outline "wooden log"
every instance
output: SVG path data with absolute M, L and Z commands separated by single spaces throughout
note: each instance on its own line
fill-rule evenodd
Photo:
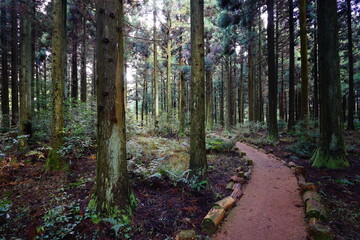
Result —
M 313 199 L 309 199 L 306 203 L 306 217 L 313 218 L 321 219 L 322 220 L 326 220 L 327 218 L 325 209 L 323 205 L 319 202 Z
M 235 185 L 234 183 L 233 191 L 231 195 L 230 195 L 233 199 L 237 200 L 240 199 L 243 194 L 242 190 L 241 189 L 241 184 L 237 183 Z
M 226 190 L 232 190 L 235 183 L 233 181 L 229 181 L 226 186 Z
M 235 183 L 243 183 L 244 181 L 245 180 L 241 177 L 237 176 L 232 176 L 229 181 L 233 181 Z
M 245 172 L 243 171 L 241 171 L 237 173 L 239 177 L 244 178 Z
M 215 208 L 213 207 L 208 213 L 205 217 L 202 222 L 202 230 L 207 233 L 211 234 L 215 233 L 222 219 L 224 218 L 225 214 L 225 210 L 222 208 Z
M 319 194 L 317 192 L 313 191 L 306 191 L 303 195 L 303 201 L 306 203 L 308 200 L 313 199 L 316 201 L 320 202 L 321 199 Z
M 306 183 L 299 184 L 302 190 L 305 191 L 317 191 L 317 189 L 316 185 L 310 182 L 306 182 Z
M 297 177 L 298 181 L 298 185 L 300 186 L 306 183 L 305 180 L 304 176 L 302 175 L 298 175 Z
M 253 160 L 247 158 L 246 161 L 247 165 L 251 166 L 255 165 L 253 163 Z
M 193 230 L 183 230 L 181 231 L 176 235 L 175 240 L 192 240 L 196 239 L 196 232 Z
M 216 202 L 214 206 L 214 207 L 223 208 L 225 210 L 227 210 L 234 206 L 235 202 L 235 199 L 230 196 L 224 198 L 223 199 Z
M 304 175 L 305 173 L 305 168 L 301 166 L 295 166 L 293 169 L 295 175 Z
M 329 226 L 321 224 L 320 224 L 316 218 L 311 218 L 309 221 L 309 232 L 312 237 L 313 235 L 314 240 L 333 240 L 334 238 L 333 234 Z

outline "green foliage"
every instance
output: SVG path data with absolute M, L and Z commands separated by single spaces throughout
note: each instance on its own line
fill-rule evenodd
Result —
M 76 157 L 80 157 L 81 153 L 92 145 L 93 145 L 95 141 L 96 131 L 96 112 L 95 107 L 88 106 L 86 103 L 79 102 L 75 102 L 70 100 L 66 103 L 65 114 L 64 143 L 64 146 L 58 151 L 63 157 L 70 153 Z
M 12 205 L 11 201 L 10 201 L 6 198 L 2 199 L 0 199 L 0 226 L 3 226 L 7 219 L 10 218 L 9 212 Z M 2 228 L 3 227 L 0 227 L 0 231 Z
M 310 158 L 313 154 L 315 151 L 317 147 L 317 140 L 319 137 L 319 131 L 318 129 L 314 130 L 308 129 L 302 127 L 300 123 L 295 126 L 295 131 L 293 135 L 298 139 L 292 144 L 292 145 L 288 147 L 288 150 L 299 156 L 306 158 Z
M 75 229 L 81 222 L 84 218 L 80 213 L 80 203 L 79 201 L 73 202 L 68 205 L 60 205 L 53 208 L 47 209 L 43 217 L 44 223 L 36 229 L 40 235 L 35 238 L 38 239 L 65 239 L 71 236 L 75 237 L 76 235 Z
M 237 141 L 230 140 L 226 140 L 219 138 L 207 138 L 205 142 L 206 144 L 206 150 L 211 151 L 217 152 L 230 151 L 234 146 L 236 142 Z

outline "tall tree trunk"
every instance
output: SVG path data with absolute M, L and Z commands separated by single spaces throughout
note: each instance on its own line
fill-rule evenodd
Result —
M 168 118 L 170 117 L 170 113 L 172 113 L 172 103 L 171 105 L 172 100 L 171 81 L 171 67 L 172 69 L 171 63 L 172 59 L 171 52 L 171 22 L 170 13 L 169 11 L 167 18 L 168 35 L 167 44 L 167 108 Z
M 192 178 L 200 182 L 203 181 L 207 181 L 208 177 L 207 161 L 205 145 L 205 85 L 204 66 L 205 68 L 204 59 L 205 54 L 204 51 L 204 1 L 200 0 L 191 0 L 190 4 L 191 18 L 191 55 L 192 59 L 191 66 L 191 111 L 190 160 L 190 166 Z
M 308 70 L 307 47 L 307 42 L 306 19 L 306 0 L 299 0 L 300 2 L 300 36 L 301 50 L 300 48 L 301 54 L 301 106 L 300 119 L 302 120 L 305 127 L 308 127 L 308 111 L 309 113 L 308 106 L 309 105 L 308 98 Z
M 154 69 L 153 73 L 154 83 L 154 113 L 155 129 L 159 128 L 158 127 L 159 106 L 159 94 L 158 89 L 159 91 L 158 84 L 158 78 L 157 59 L 157 54 L 156 29 L 156 4 L 155 0 L 153 2 L 154 7 L 153 14 L 153 49 L 154 47 L 153 55 Z
M 294 74 L 295 70 L 295 63 L 294 42 L 294 27 L 293 6 L 293 0 L 289 0 L 289 109 L 288 126 L 288 130 L 293 130 L 293 128 L 295 124 L 295 78 Z
M 8 58 L 7 39 L 7 35 L 6 26 L 7 22 L 6 15 L 6 11 L 5 6 L 1 7 L 0 27 L 1 31 L 1 59 L 2 57 L 1 66 L 1 78 L 1 102 L 2 120 L 1 129 L 3 132 L 7 132 L 9 130 L 10 126 L 10 121 L 9 98 L 9 85 L 8 62 Z
M 221 65 L 221 78 L 220 95 L 219 93 L 220 101 L 220 122 L 221 126 L 224 126 L 224 108 L 224 62 L 222 62 Z
M 349 68 L 349 82 L 348 80 L 349 86 L 348 106 L 348 110 L 347 129 L 349 130 L 353 130 L 355 129 L 354 124 L 354 110 L 355 106 L 354 87 L 354 68 L 353 49 L 352 30 L 351 9 L 351 0 L 347 0 L 347 18 L 348 38 L 348 48 Z
M 84 16 L 83 18 L 83 32 L 82 47 L 81 66 L 82 64 L 81 71 L 81 100 L 82 102 L 86 102 L 87 100 L 87 80 L 86 61 L 86 20 Z
M 209 68 L 206 68 L 205 77 L 206 75 L 206 128 L 211 130 L 213 122 L 212 113 L 212 74 L 211 67 L 207 67 Z M 209 37 L 207 40 L 206 49 L 207 55 L 211 54 L 210 53 L 210 46 Z
M 185 59 L 183 59 L 182 52 L 182 45 L 180 45 L 179 50 L 179 57 L 180 63 L 179 61 L 180 68 L 180 72 L 179 91 L 179 112 L 178 116 L 179 120 L 179 135 L 182 136 L 185 134 L 185 106 L 186 100 L 185 95 L 186 85 L 185 74 L 182 68 L 183 67 L 185 63 Z M 180 44 L 182 44 L 182 37 L 180 37 Z M 182 34 L 182 30 L 181 28 L 181 32 L 180 36 Z
M 40 72 L 40 68 L 39 64 L 35 64 L 35 89 L 36 105 L 36 110 L 39 111 L 40 111 L 40 78 L 39 74 L 40 76 L 39 70 Z
M 78 99 L 78 70 L 77 63 L 78 65 L 77 49 L 78 48 L 77 39 L 75 38 L 73 39 L 72 58 L 72 68 L 71 72 L 72 76 L 71 93 L 71 99 L 72 97 L 74 101 L 77 101 Z
M 318 79 L 318 51 L 317 47 L 318 43 L 317 36 L 317 30 L 315 30 L 314 45 L 314 62 L 313 69 L 314 87 L 314 116 L 316 121 L 318 121 L 319 115 L 319 103 Z
M 19 89 L 18 80 L 18 30 L 17 5 L 17 1 L 12 1 L 11 22 L 12 26 L 11 31 L 11 66 L 11 107 L 12 111 L 11 120 L 11 125 L 15 126 L 17 123 L 19 116 L 19 97 L 18 93 Z
M 248 84 L 248 97 L 249 115 L 249 122 L 253 122 L 255 120 L 254 113 L 254 88 L 253 69 L 253 61 L 252 44 L 250 40 L 248 47 L 248 79 L 249 77 Z
M 31 43 L 32 29 L 31 22 L 29 14 L 21 14 L 20 27 L 20 31 L 21 39 L 20 43 L 21 49 L 20 58 L 21 62 L 20 83 L 20 124 L 19 126 L 21 135 L 32 135 L 31 110 L 31 89 L 32 69 Z
M 338 32 L 337 26 L 338 22 L 337 11 L 337 0 L 318 0 L 318 30 L 319 58 L 320 94 L 320 136 L 318 148 L 311 159 L 312 165 L 316 167 L 322 167 L 335 169 L 350 166 L 345 155 L 345 149 L 343 133 L 343 124 L 341 102 L 340 65 L 339 51 Z
M 98 119 L 97 138 L 98 148 L 97 152 L 96 183 L 96 195 L 97 211 L 104 216 L 111 216 L 119 210 L 127 211 L 130 204 L 130 190 L 127 170 L 126 151 L 126 141 L 124 87 L 124 47 L 123 0 L 114 0 L 110 1 L 97 1 L 97 51 L 98 64 L 97 69 L 99 81 L 97 92 Z
M 281 78 L 281 84 L 280 99 L 279 103 L 280 105 L 279 110 L 280 108 L 280 119 L 284 120 L 285 118 L 285 99 L 284 94 L 285 96 L 284 87 L 284 53 L 282 50 L 281 55 L 281 74 L 280 72 Z
M 228 131 L 229 131 L 231 126 L 232 126 L 232 88 L 231 79 L 230 60 L 231 62 L 229 55 L 225 56 L 225 97 L 226 111 L 225 126 L 225 130 Z
M 66 44 L 66 7 L 67 3 L 66 0 L 53 0 L 53 23 L 52 46 L 52 106 L 53 110 L 52 117 L 51 149 L 46 165 L 46 169 L 51 170 L 59 170 L 65 168 L 65 161 L 58 153 L 59 148 L 63 145 L 64 112 L 64 83 L 66 67 L 66 52 L 65 48 Z
M 243 67 L 244 65 L 242 56 L 241 55 L 240 66 L 240 74 L 239 91 L 239 101 L 238 105 L 239 119 L 239 123 L 244 123 L 244 88 Z
M 268 38 L 268 63 L 269 81 L 268 79 L 269 85 L 269 108 L 268 131 L 268 138 L 272 140 L 278 139 L 277 115 L 277 78 L 275 70 L 275 64 L 274 41 L 274 0 L 267 0 L 268 22 L 267 32 Z

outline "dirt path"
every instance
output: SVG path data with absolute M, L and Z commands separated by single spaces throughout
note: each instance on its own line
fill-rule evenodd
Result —
M 221 229 L 211 238 L 214 240 L 306 240 L 306 229 L 304 221 L 303 204 L 300 195 L 296 179 L 289 168 L 283 165 L 283 163 L 254 148 L 241 143 L 237 143 L 238 148 L 242 151 L 246 153 L 248 157 L 254 161 L 254 169 L 251 180 L 244 191 L 244 195 L 222 225 Z

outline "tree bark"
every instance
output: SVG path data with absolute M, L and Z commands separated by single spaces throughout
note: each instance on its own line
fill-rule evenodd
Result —
M 320 136 L 318 148 L 311 159 L 312 165 L 316 167 L 322 167 L 335 169 L 350 166 L 345 155 L 345 149 L 343 133 L 343 123 L 341 101 L 340 68 L 338 33 L 337 24 L 338 24 L 337 11 L 337 0 L 318 0 L 318 36 L 319 58 L 320 94 Z
M 192 171 L 192 178 L 198 181 L 207 181 L 208 177 L 207 168 L 207 161 L 205 145 L 205 85 L 204 66 L 205 68 L 204 59 L 205 54 L 204 51 L 204 0 L 191 0 L 190 4 L 191 18 L 191 97 L 191 119 L 190 142 L 190 168 Z
M 1 65 L 1 101 L 2 121 L 1 128 L 2 132 L 6 132 L 9 130 L 10 126 L 10 120 L 9 97 L 9 85 L 8 62 L 8 58 L 7 39 L 7 35 L 6 26 L 7 22 L 6 15 L 6 10 L 4 5 L 3 7 L 1 7 L 0 27 L 1 31 L 1 53 L 2 51 L 1 58 L 2 58 Z
M 295 78 L 294 74 L 295 70 L 295 63 L 294 42 L 294 27 L 293 6 L 293 0 L 289 0 L 289 105 L 288 130 L 292 131 L 295 124 Z
M 96 197 L 97 211 L 104 216 L 110 216 L 120 210 L 127 211 L 130 204 L 130 190 L 127 170 L 126 151 L 125 111 L 124 90 L 125 86 L 124 82 L 124 43 L 123 4 L 123 0 L 113 0 L 111 1 L 97 1 L 97 64 L 98 80 L 97 98 L 98 116 L 97 139 L 98 146 L 97 155 L 96 180 Z
M 82 102 L 86 102 L 87 100 L 87 80 L 86 61 L 86 20 L 84 16 L 83 21 L 83 32 L 82 47 L 81 66 L 81 95 L 80 97 Z
M 353 48 L 352 32 L 351 7 L 351 0 L 346 0 L 347 6 L 347 14 L 348 42 L 348 46 L 349 76 L 349 82 L 348 80 L 349 86 L 348 107 L 347 129 L 349 130 L 353 130 L 355 129 L 354 124 L 354 110 L 355 106 L 354 87 L 354 69 Z
M 78 74 L 77 49 L 78 47 L 77 40 L 78 42 L 77 38 L 74 38 L 73 40 L 72 53 L 72 64 L 71 77 L 72 81 L 71 88 L 71 98 L 73 98 L 72 100 L 76 102 L 78 99 Z
M 268 73 L 269 81 L 268 79 L 269 97 L 269 109 L 268 130 L 268 138 L 272 140 L 278 140 L 277 113 L 277 78 L 275 70 L 275 64 L 274 41 L 274 0 L 267 0 L 268 20 L 267 35 L 268 33 L 268 69 L 269 75 Z
M 17 5 L 17 1 L 12 1 L 11 22 L 12 26 L 11 31 L 11 38 L 12 42 L 11 47 L 11 107 L 12 111 L 11 120 L 11 125 L 15 126 L 17 124 L 19 116 L 19 97 L 18 93 L 19 89 L 18 78 L 18 28 Z
M 213 96 L 212 89 L 212 74 L 211 67 L 207 67 L 209 68 L 206 68 L 205 77 L 206 75 L 206 129 L 211 129 L 212 127 L 213 122 L 212 113 L 212 94 Z M 210 53 L 210 41 L 208 36 L 207 40 L 206 49 L 208 56 Z
M 21 14 L 20 27 L 20 31 L 21 39 L 20 43 L 21 49 L 20 48 L 21 54 L 20 59 L 21 63 L 20 82 L 20 124 L 19 126 L 21 135 L 32 135 L 31 110 L 31 86 L 32 72 L 31 67 L 32 69 L 31 40 L 31 35 L 32 29 L 31 22 L 29 14 Z
M 154 47 L 153 56 L 154 68 L 153 72 L 154 82 L 154 113 L 155 129 L 159 128 L 158 127 L 159 106 L 159 95 L 158 78 L 157 59 L 157 52 L 156 33 L 156 4 L 155 0 L 153 2 L 154 6 L 153 15 L 153 49 Z
M 307 47 L 307 42 L 306 19 L 306 0 L 299 0 L 300 2 L 300 40 L 301 50 L 300 48 L 301 56 L 301 106 L 300 119 L 302 120 L 305 127 L 308 127 L 308 111 L 309 113 L 308 106 L 309 105 L 308 98 L 308 70 Z
M 64 113 L 64 83 L 66 67 L 66 52 L 65 48 L 66 44 L 66 10 L 67 0 L 53 0 L 53 23 L 52 46 L 52 105 L 53 109 L 52 118 L 51 150 L 46 165 L 46 169 L 51 170 L 59 170 L 65 168 L 65 161 L 57 152 L 63 144 Z

